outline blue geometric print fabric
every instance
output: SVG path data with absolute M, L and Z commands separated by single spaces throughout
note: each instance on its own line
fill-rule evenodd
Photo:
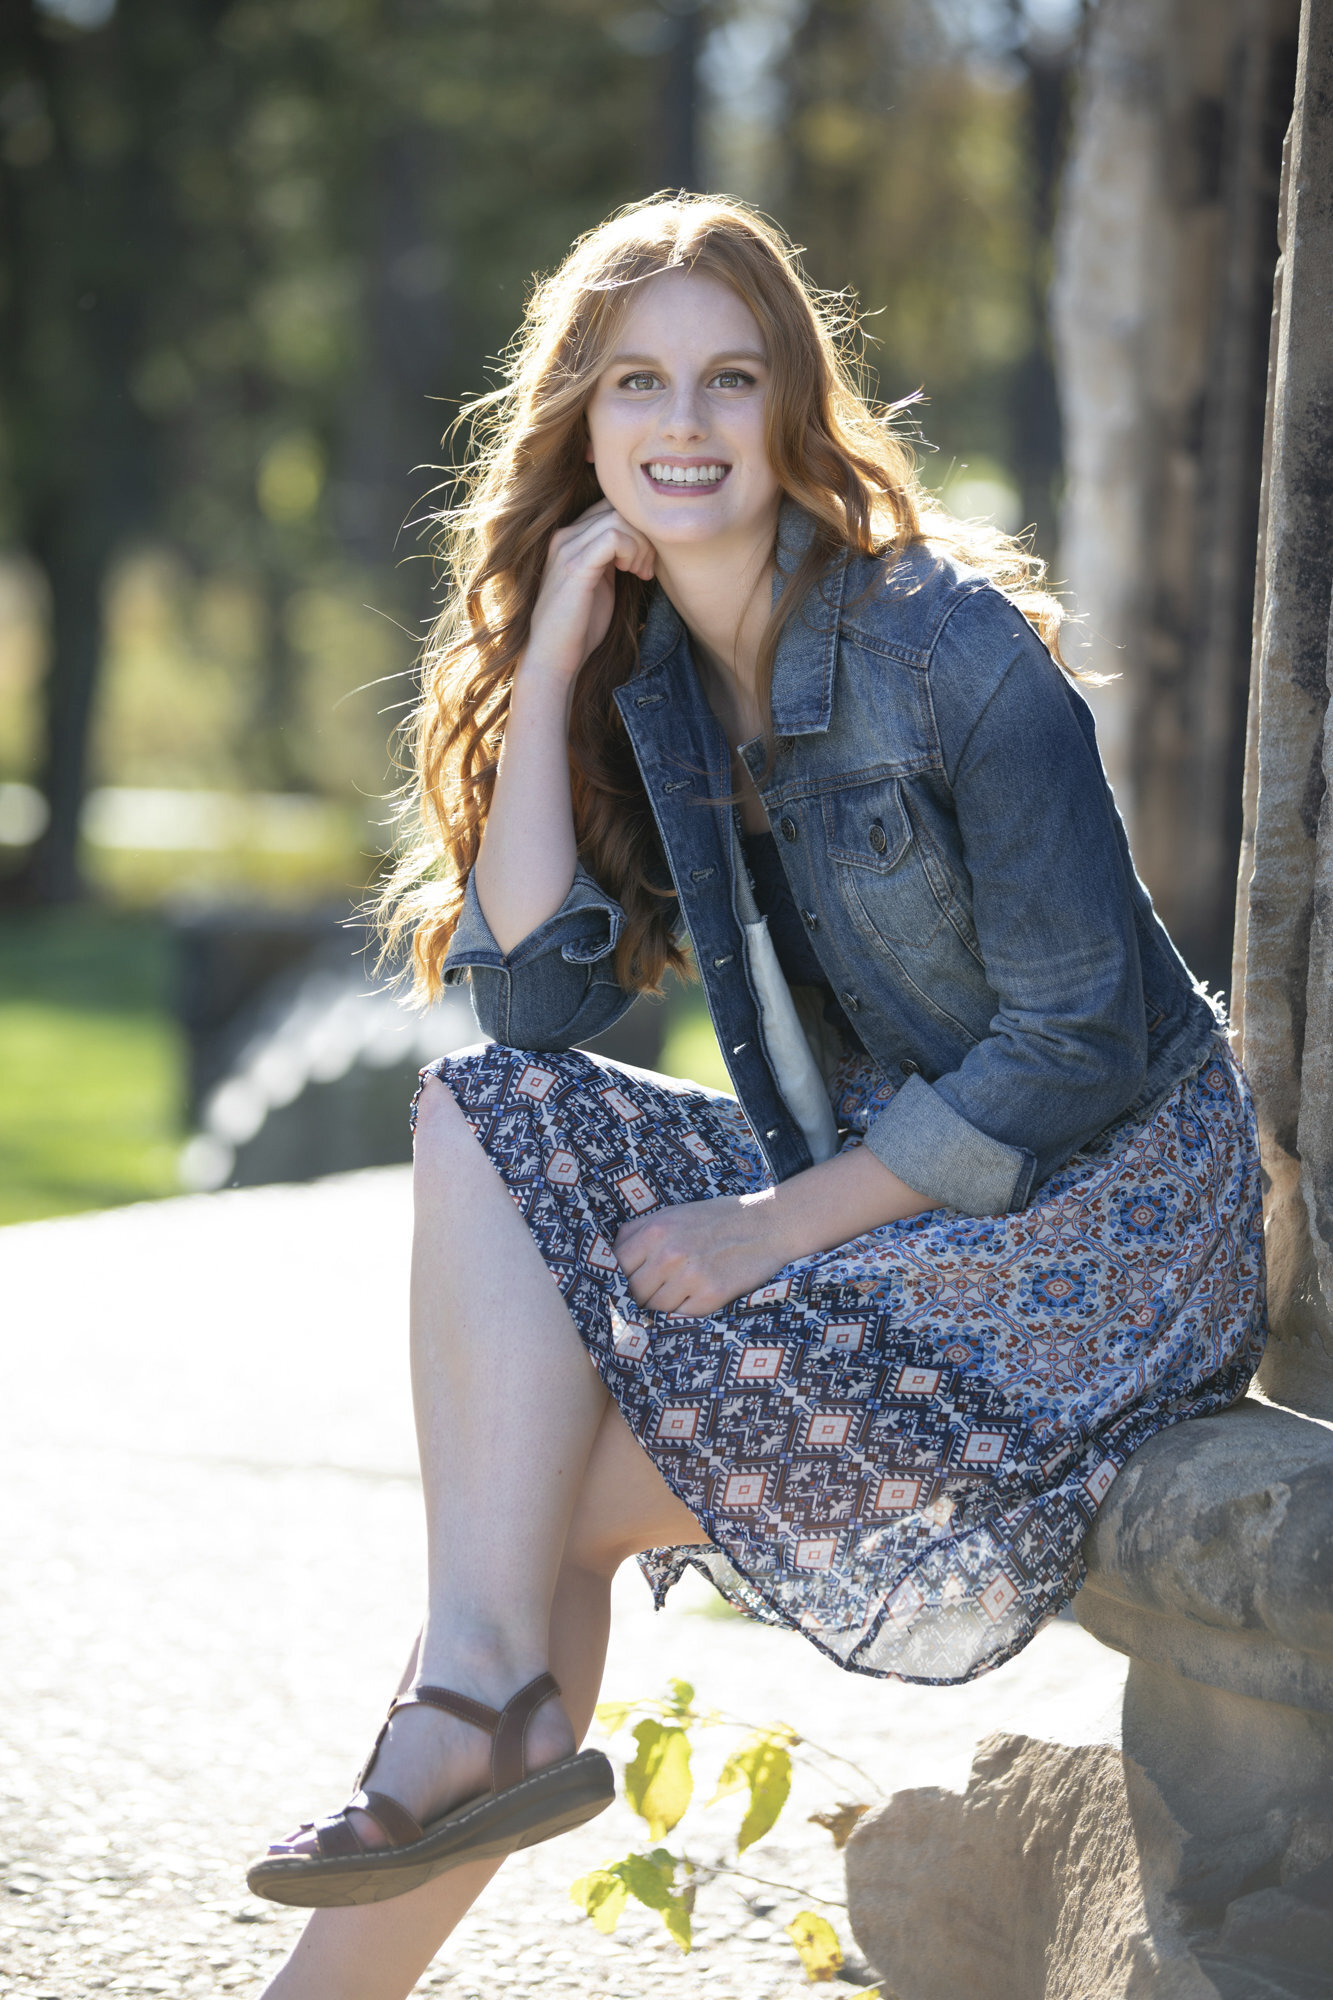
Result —
M 623 1222 L 658 1206 L 753 1190 L 767 1184 L 763 1161 L 734 1099 L 581 1052 L 531 1055 L 493 1044 L 430 1065 L 450 1087 L 528 1224 L 600 1374 L 638 1439 L 709 1537 L 707 1547 L 654 1551 L 640 1559 L 658 1600 L 691 1562 L 747 1613 L 793 1627 L 846 1669 L 928 1683 L 962 1682 L 1012 1656 L 1082 1582 L 1081 1544 L 1119 1470 L 1154 1431 L 1234 1402 L 1258 1365 L 1266 1329 L 1259 1157 L 1247 1084 L 1220 1035 L 1209 1058 L 1146 1120 L 1111 1127 L 1046 1183 L 1025 1212 L 984 1218 L 938 1210 L 788 1266 L 770 1283 L 704 1320 L 661 1316 L 636 1305 L 611 1248 Z M 832 1091 L 852 1145 L 891 1092 L 865 1057 L 845 1061 Z

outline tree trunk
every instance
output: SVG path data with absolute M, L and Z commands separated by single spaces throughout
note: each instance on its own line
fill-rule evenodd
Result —
M 1272 1335 L 1260 1380 L 1272 1398 L 1322 1416 L 1333 1416 L 1333 808 L 1331 804 L 1333 647 L 1333 333 L 1333 9 L 1323 0 L 1305 0 L 1296 95 L 1284 177 L 1280 275 L 1274 316 L 1252 712 L 1246 775 L 1247 838 L 1238 896 L 1237 985 L 1243 981 L 1243 1057 L 1253 1085 L 1269 1186 L 1266 1217 Z
M 8 148 L 0 188 L 4 260 L 10 275 L 0 313 L 0 354 L 6 387 L 5 427 L 18 538 L 46 573 L 52 606 L 49 655 L 42 696 L 44 737 L 38 781 L 49 806 L 48 826 L 20 872 L 5 883 L 10 900 L 67 901 L 79 895 L 79 816 L 86 780 L 89 729 L 102 650 L 102 598 L 114 551 L 146 521 L 151 478 L 150 433 L 128 389 L 142 338 L 146 270 L 169 261 L 164 206 L 146 132 L 157 80 L 134 33 L 152 50 L 151 26 L 116 15 L 98 32 L 70 37 L 45 24 L 32 5 L 7 0 L 0 17 L 0 89 L 29 92 L 46 119 L 45 149 L 25 155 Z M 100 97 L 122 107 L 125 138 L 112 157 L 96 158 L 82 140 L 87 103 Z
M 1291 99 L 1298 0 L 1105 0 L 1093 19 L 1060 224 L 1054 308 L 1069 466 L 1061 565 L 1089 622 L 1091 667 L 1123 676 L 1114 693 L 1097 701 L 1113 778 L 1130 823 L 1136 857 L 1166 923 L 1196 973 L 1219 988 L 1229 980 L 1263 420 L 1264 370 L 1272 281 L 1281 136 Z
M 49 663 L 43 686 L 44 743 L 37 783 L 48 806 L 48 822 L 23 867 L 6 888 L 14 900 L 48 904 L 75 901 L 84 893 L 79 860 L 79 821 L 86 787 L 89 726 L 103 648 L 102 603 L 110 551 L 92 523 L 61 519 L 53 523 L 50 536 L 34 536 L 30 550 L 46 574 L 50 598 Z
M 1049 254 L 1067 134 L 1069 101 L 1076 50 L 1070 40 L 1047 42 L 1030 33 L 1018 48 L 1025 76 L 1029 179 L 1028 346 L 1014 366 L 1011 404 L 1012 419 L 1010 461 L 1018 485 L 1021 522 L 1032 529 L 1034 548 L 1049 559 L 1057 543 L 1058 486 L 1064 459 L 1058 390 L 1048 308 L 1050 277 Z
M 671 38 L 664 54 L 658 114 L 658 183 L 667 188 L 698 191 L 700 187 L 698 67 L 705 37 L 707 0 L 671 10 Z

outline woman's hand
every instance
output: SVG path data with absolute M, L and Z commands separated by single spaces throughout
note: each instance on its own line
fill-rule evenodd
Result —
M 473 877 L 482 910 L 501 952 L 508 952 L 559 909 L 575 877 L 577 850 L 571 799 L 568 728 L 574 678 L 590 652 L 605 635 L 613 608 L 615 571 L 622 568 L 648 580 L 655 572 L 653 546 L 604 500 L 552 536 L 523 659 L 516 673 L 497 776 Z
M 752 1193 L 669 1206 L 623 1225 L 613 1247 L 637 1304 L 671 1316 L 707 1317 L 746 1293 L 767 1284 L 786 1265 L 837 1247 L 890 1223 L 908 1219 L 941 1205 L 907 1186 L 864 1145 L 854 1145 L 778 1185 Z
M 670 1206 L 625 1224 L 615 1239 L 614 1249 L 637 1303 L 660 1313 L 685 1317 L 705 1317 L 772 1278 L 792 1255 L 774 1240 L 771 1222 L 774 1211 L 772 1201 L 760 1195 L 720 1197 Z
M 542 582 L 533 612 L 524 663 L 568 683 L 606 635 L 614 604 L 614 575 L 618 569 L 648 580 L 654 575 L 655 553 L 652 544 L 604 499 L 586 511 L 577 521 L 551 535 Z

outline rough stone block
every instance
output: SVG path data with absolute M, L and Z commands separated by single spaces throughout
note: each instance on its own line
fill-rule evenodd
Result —
M 1181 1425 L 1149 1440 L 1118 1479 L 1086 1544 L 1089 1580 L 1075 1601 L 1075 1616 L 1095 1636 L 1136 1658 L 1238 1694 L 1333 1714 L 1333 1427 L 1248 1398 L 1229 1412 Z
M 1000 1734 L 981 1745 L 963 1795 L 932 1788 L 903 1792 L 860 1821 L 846 1849 L 850 1923 L 858 1944 L 896 2000 L 957 2000 L 976 1993 L 990 2000 L 1258 2000 L 1310 2000 L 1333 1993 L 1333 1921 L 1325 1888 L 1333 1864 L 1307 1865 L 1333 1838 L 1323 1798 L 1307 1796 L 1242 1847 L 1250 1872 L 1233 1881 L 1239 1893 L 1224 1907 L 1202 1908 L 1189 1874 L 1200 1831 L 1181 1824 L 1157 1785 L 1136 1760 L 1110 1745 L 1063 1746 Z M 1245 1832 L 1222 1820 L 1213 1831 L 1223 1846 Z

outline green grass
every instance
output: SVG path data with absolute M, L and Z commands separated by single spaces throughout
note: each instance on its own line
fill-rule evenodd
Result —
M 81 909 L 6 916 L 0 920 L 0 1224 L 111 1206 L 177 1192 L 182 1053 L 170 1006 L 170 940 L 161 921 Z
M 0 1225 L 105 1207 L 176 1193 L 183 1049 L 171 1008 L 171 939 L 165 922 L 152 916 L 85 908 L 0 916 Z M 729 1092 L 731 1088 L 699 987 L 674 991 L 661 1064 L 664 1072 Z
M 704 995 L 697 984 L 673 990 L 670 1001 L 670 1015 L 664 1039 L 661 1066 L 664 1073 L 733 1095 L 733 1087 L 714 1034 Z

